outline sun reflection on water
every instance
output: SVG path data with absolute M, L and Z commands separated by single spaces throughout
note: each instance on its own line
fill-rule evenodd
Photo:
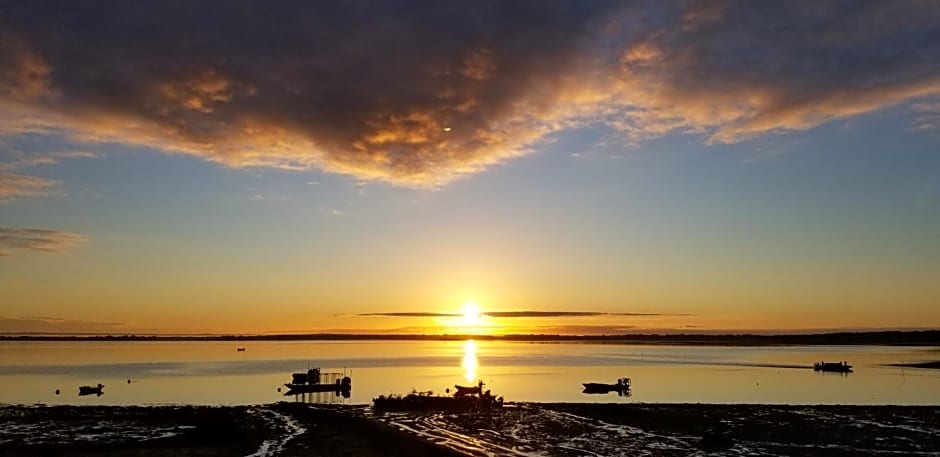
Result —
M 475 341 L 471 339 L 467 339 L 464 344 L 464 355 L 462 361 L 462 366 L 464 370 L 464 377 L 469 382 L 473 382 L 477 377 L 477 371 L 479 364 L 477 356 L 477 347 Z

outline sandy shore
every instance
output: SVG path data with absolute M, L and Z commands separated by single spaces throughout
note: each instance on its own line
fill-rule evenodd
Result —
M 282 402 L 274 405 L 227 407 L 174 406 L 144 407 L 0 406 L 0 455 L 9 456 L 179 456 L 302 456 L 559 455 L 731 455 L 754 454 L 799 455 L 935 455 L 940 448 L 940 407 L 872 406 L 814 406 L 658 404 L 509 404 L 501 411 L 474 414 L 432 413 L 374 414 L 368 406 L 327 407 Z

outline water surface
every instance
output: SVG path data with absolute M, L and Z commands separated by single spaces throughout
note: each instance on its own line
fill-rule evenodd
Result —
M 346 372 L 354 379 L 350 399 L 325 394 L 318 400 L 360 404 L 369 403 L 375 395 L 430 390 L 442 393 L 455 384 L 472 384 L 477 378 L 508 401 L 563 402 L 665 402 L 806 404 L 940 404 L 940 371 L 893 367 L 888 364 L 940 359 L 938 348 L 861 346 L 721 347 L 479 341 L 328 341 L 270 342 L 0 342 L 0 403 L 93 404 L 259 404 L 286 398 L 276 390 L 290 380 L 290 373 L 319 365 L 324 371 Z M 633 388 L 630 396 L 581 394 L 581 382 L 613 382 L 620 377 L 632 377 Z M 812 372 L 813 361 L 847 361 L 857 368 L 849 375 Z M 78 397 L 78 385 L 105 384 L 105 395 Z

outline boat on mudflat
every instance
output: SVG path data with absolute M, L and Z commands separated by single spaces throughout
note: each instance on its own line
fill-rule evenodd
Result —
M 581 383 L 584 387 L 583 393 L 590 394 L 605 394 L 611 392 L 617 392 L 622 395 L 625 393 L 628 395 L 631 388 L 631 379 L 626 377 L 617 380 L 617 382 L 612 384 L 602 383 Z
M 97 386 L 79 386 L 79 396 L 95 395 L 99 396 L 103 395 L 103 389 L 104 385 L 99 383 Z
M 814 364 L 813 367 L 814 371 L 831 372 L 848 373 L 853 371 L 852 366 L 848 364 L 844 361 L 840 362 L 827 362 L 821 361 Z
M 475 386 L 465 386 L 455 385 L 455 390 L 453 396 L 446 396 L 434 395 L 432 391 L 422 392 L 415 391 L 405 396 L 398 395 L 380 396 L 373 399 L 373 410 L 378 411 L 445 411 L 454 412 L 487 410 L 501 407 L 503 403 L 503 398 L 492 394 L 490 390 L 484 390 L 484 384 L 482 380 Z M 450 388 L 445 391 L 450 394 Z
M 351 378 L 343 373 L 321 373 L 320 368 L 311 368 L 307 372 L 293 373 L 291 382 L 283 384 L 288 390 L 284 395 L 294 395 L 307 393 L 328 392 L 342 393 L 347 397 L 351 389 Z M 325 377 L 327 382 L 323 382 Z

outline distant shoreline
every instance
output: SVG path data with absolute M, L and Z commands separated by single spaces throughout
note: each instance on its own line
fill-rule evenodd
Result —
M 913 346 L 940 346 L 940 329 L 917 331 L 835 332 L 827 333 L 766 335 L 748 334 L 633 334 L 611 335 L 568 335 L 522 334 L 501 335 L 443 334 L 434 335 L 412 334 L 347 334 L 325 333 L 261 335 L 43 335 L 20 335 L 12 334 L 0 335 L 0 341 L 103 341 L 222 341 L 239 342 L 262 341 L 457 341 L 463 340 L 556 343 L 642 344 L 657 345 L 692 345 L 713 346 L 852 345 Z

